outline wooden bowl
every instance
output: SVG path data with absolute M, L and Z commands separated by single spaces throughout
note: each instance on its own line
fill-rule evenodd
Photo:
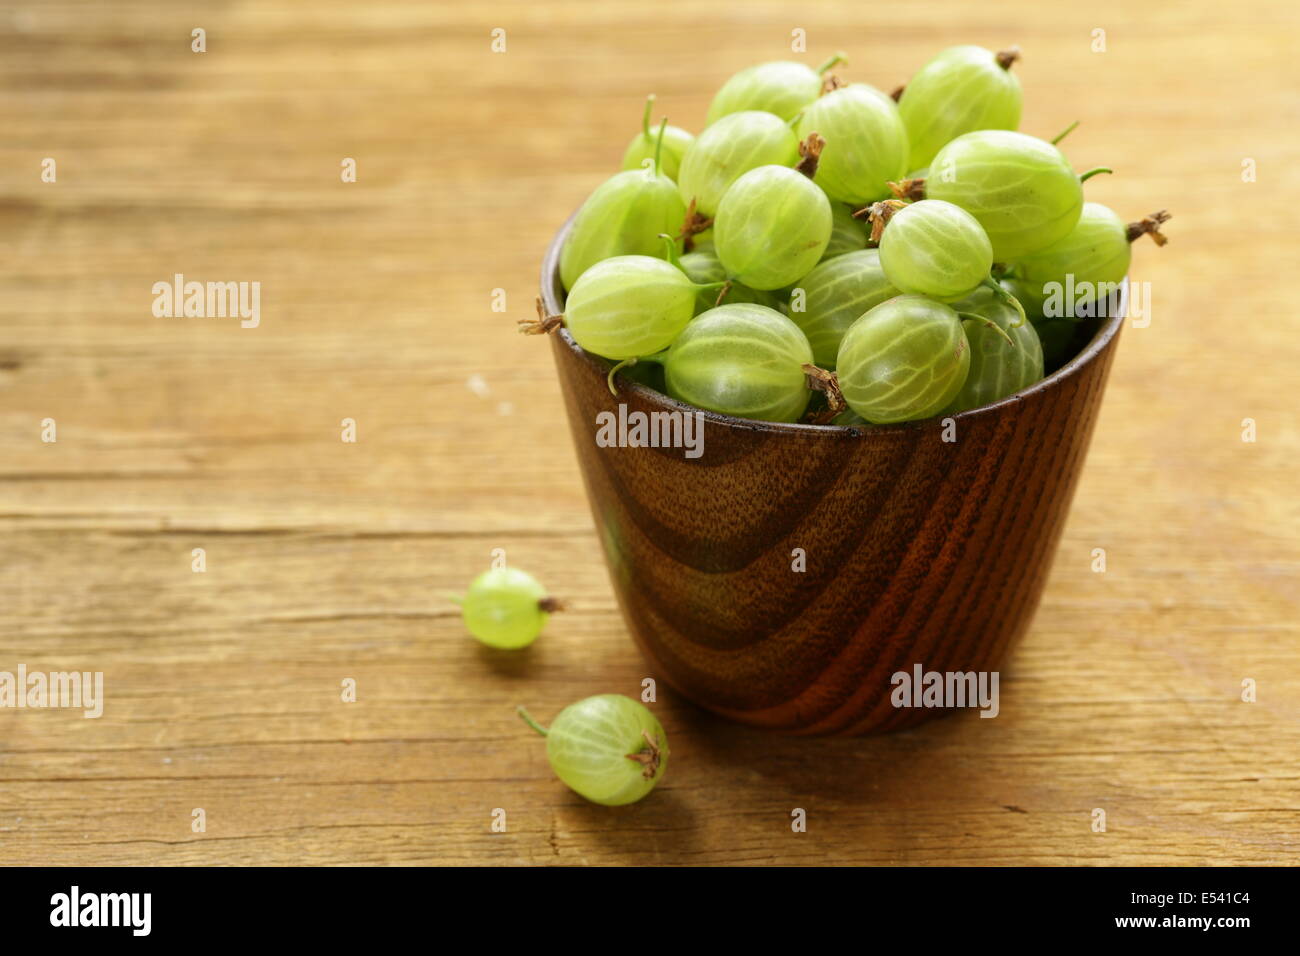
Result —
M 1126 294 L 1115 316 L 1085 326 L 1086 346 L 1054 374 L 1006 400 L 954 416 L 956 442 L 944 442 L 942 420 L 854 428 L 762 423 L 704 412 L 703 455 L 689 459 L 681 448 L 599 447 L 597 417 L 601 412 L 697 412 L 620 374 L 617 399 L 606 386 L 609 362 L 582 351 L 563 329 L 550 335 L 570 425 L 610 574 L 628 627 L 651 667 L 647 675 L 666 682 L 703 708 L 756 727 L 801 734 L 865 734 L 909 727 L 950 710 L 892 705 L 893 673 L 995 671 L 1028 627 L 1039 600 L 1085 457 L 1127 305 Z M 542 298 L 549 313 L 561 313 L 564 299 L 557 261 L 568 225 L 555 238 L 542 264 Z M 807 568 L 793 570 L 801 548 Z

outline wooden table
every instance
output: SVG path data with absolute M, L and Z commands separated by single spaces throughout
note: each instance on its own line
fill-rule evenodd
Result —
M 1299 8 L 1279 0 L 1239 8 L 1204 0 L 1157 11 L 1116 0 L 1077 5 L 919 3 L 892 23 L 876 4 L 279 2 L 208 4 L 47 0 L 0 13 L 0 253 L 0 669 L 103 671 L 103 717 L 62 709 L 0 710 L 0 855 L 7 863 L 114 864 L 824 863 L 935 864 L 1295 863 L 1300 845 L 1300 693 L 1296 276 L 1300 157 L 1294 81 Z M 735 68 L 788 55 L 791 29 L 806 29 L 810 63 L 844 47 L 853 61 L 843 75 L 889 88 L 944 45 L 1023 46 L 1024 130 L 1048 136 L 1081 119 L 1066 145 L 1075 166 L 1113 165 L 1087 192 L 1130 217 L 1169 207 L 1169 246 L 1138 248 L 1133 279 L 1151 284 L 1152 322 L 1126 331 L 1086 471 L 1035 625 L 1004 671 L 999 718 L 962 715 L 895 736 L 854 740 L 781 739 L 725 724 L 664 691 L 655 707 L 672 739 L 673 769 L 649 800 L 617 811 L 585 804 L 551 776 L 542 745 L 513 714 L 525 702 L 543 720 L 588 693 L 637 693 L 645 671 L 615 608 L 574 459 L 548 349 L 514 333 L 513 319 L 531 313 L 539 259 L 554 228 L 618 162 L 650 90 L 676 123 L 698 130 L 712 92 Z M 461 590 L 499 547 L 573 605 L 527 653 L 492 654 L 467 636 L 446 593 Z M 179 273 L 192 280 L 260 282 L 261 325 L 242 329 L 237 318 L 155 318 L 153 284 Z M 792 809 L 807 810 L 807 833 L 791 832 Z M 356 159 L 357 182 L 340 181 L 343 159 Z M 193 28 L 206 30 L 206 53 L 191 52 Z M 506 29 L 506 53 L 490 51 L 495 27 Z

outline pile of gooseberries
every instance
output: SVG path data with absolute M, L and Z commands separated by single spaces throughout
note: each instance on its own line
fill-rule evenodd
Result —
M 789 60 L 760 64 L 736 73 L 718 90 L 699 135 L 652 120 L 654 96 L 646 101 L 640 129 L 624 152 L 623 168 L 589 195 L 565 235 L 559 258 L 560 280 L 567 294 L 563 314 L 520 321 L 526 333 L 565 328 L 579 348 L 611 361 L 611 391 L 620 373 L 701 409 L 754 420 L 878 426 L 970 411 L 1017 394 L 1069 360 L 1091 318 L 1113 314 L 1131 260 L 1130 243 L 1145 234 L 1163 246 L 1164 210 L 1128 224 L 1106 206 L 1084 200 L 1085 181 L 1108 168 L 1076 172 L 1058 145 L 1074 126 L 1049 141 L 1019 131 L 1022 87 L 1012 68 L 1020 53 L 964 45 L 942 51 L 892 94 L 829 73 L 847 61 L 839 53 L 817 69 Z M 654 375 L 632 368 L 647 362 Z

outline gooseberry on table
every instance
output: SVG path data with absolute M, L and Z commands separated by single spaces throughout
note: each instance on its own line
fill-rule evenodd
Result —
M 619 694 L 602 694 L 583 699 L 563 709 L 547 728 L 535 722 L 523 707 L 517 708 L 518 713 L 534 730 L 546 737 L 547 758 L 554 772 L 568 787 L 591 802 L 608 806 L 626 805 L 642 799 L 662 780 L 666 772 L 669 754 L 667 738 L 659 721 L 643 704 Z
M 473 636 L 488 646 L 501 649 L 520 649 L 532 643 L 541 633 L 551 613 L 562 609 L 561 603 L 548 595 L 545 589 L 531 574 L 515 568 L 499 567 L 484 572 L 474 579 L 465 595 L 452 599 L 461 605 L 464 624 Z

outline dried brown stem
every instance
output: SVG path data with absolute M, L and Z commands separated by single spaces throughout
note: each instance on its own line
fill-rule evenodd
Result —
M 899 210 L 905 207 L 909 204 L 896 199 L 877 202 L 854 213 L 854 218 L 863 218 L 864 215 L 872 224 L 872 230 L 870 236 L 872 242 L 879 242 L 883 231 L 890 218 Z
M 819 95 L 824 95 L 842 87 L 846 85 L 835 75 L 833 74 L 824 77 Z
M 1013 63 L 1020 59 L 1021 53 L 1019 46 L 1013 46 L 996 54 L 996 61 L 1000 67 L 1006 70 L 1010 69 Z
M 642 736 L 647 746 L 636 753 L 626 754 L 626 758 L 640 763 L 643 767 L 642 776 L 646 779 L 653 779 L 658 770 L 661 758 L 661 751 L 656 741 L 652 739 L 648 731 L 642 730 Z
M 563 325 L 564 321 L 563 315 L 548 315 L 543 304 L 542 300 L 539 296 L 536 300 L 537 318 L 518 319 L 517 323 L 520 332 L 526 334 L 546 334 Z
M 715 301 L 715 307 L 722 305 L 723 300 L 732 287 L 732 283 L 730 279 L 727 279 L 720 288 L 718 295 Z
M 547 613 L 552 613 L 561 612 L 567 610 L 567 606 L 565 602 L 557 598 L 551 596 L 547 596 L 539 599 L 538 604 L 539 609 Z
M 811 390 L 824 392 L 827 402 L 827 408 L 813 415 L 809 420 L 811 424 L 827 424 L 846 409 L 847 405 L 840 390 L 836 374 L 811 364 L 805 364 L 801 366 L 805 374 L 807 386 Z
M 925 185 L 926 181 L 924 177 L 913 179 L 905 179 L 901 181 L 887 183 L 895 198 L 900 200 L 917 201 L 925 199 Z
M 817 132 L 813 131 L 808 134 L 804 141 L 799 144 L 799 151 L 801 158 L 794 168 L 799 172 L 811 179 L 815 177 L 821 153 L 825 145 L 825 141 Z
M 896 103 L 900 100 L 905 90 L 905 85 L 900 85 L 890 92 L 891 97 Z
M 1130 243 L 1135 241 L 1143 235 L 1150 235 L 1153 241 L 1159 246 L 1165 245 L 1168 240 L 1159 230 L 1160 226 L 1171 219 L 1171 214 L 1164 210 L 1160 210 L 1139 221 L 1127 224 L 1127 238 Z
M 694 246 L 693 239 L 694 235 L 701 233 L 711 228 L 714 219 L 700 215 L 696 209 L 696 199 L 692 198 L 688 205 L 686 214 L 681 231 L 675 238 L 683 242 L 683 248 L 685 252 L 690 252 Z

